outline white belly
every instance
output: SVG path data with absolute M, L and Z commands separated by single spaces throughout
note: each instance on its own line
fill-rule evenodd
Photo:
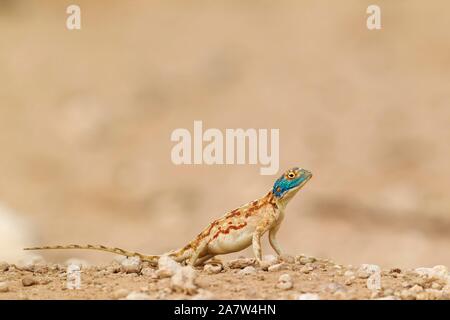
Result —
M 208 246 L 208 251 L 213 254 L 225 254 L 242 250 L 246 248 L 251 245 L 252 241 L 253 233 L 256 227 L 249 225 L 251 226 L 246 226 L 241 229 L 236 230 L 232 229 L 227 233 L 220 233 L 215 239 L 211 240 Z

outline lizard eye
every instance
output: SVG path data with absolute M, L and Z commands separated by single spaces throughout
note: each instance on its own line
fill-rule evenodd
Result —
M 291 172 L 289 172 L 287 176 L 289 179 L 293 179 L 295 177 L 295 173 Z

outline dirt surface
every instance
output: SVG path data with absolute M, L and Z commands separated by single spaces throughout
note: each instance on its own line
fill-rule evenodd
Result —
M 74 262 L 70 266 L 81 265 L 80 277 L 81 281 L 79 289 L 68 289 L 70 282 L 67 265 L 40 262 L 23 265 L 0 264 L 0 299 L 296 299 L 300 300 L 323 299 L 450 299 L 450 289 L 448 271 L 444 266 L 436 266 L 428 269 L 402 270 L 398 268 L 382 270 L 375 265 L 345 266 L 326 259 L 318 259 L 301 255 L 295 257 L 287 256 L 281 261 L 270 255 L 263 266 L 255 266 L 254 259 L 240 258 L 225 263 L 216 260 L 195 269 L 188 266 L 181 266 L 170 261 L 167 265 L 152 266 L 129 259 L 115 260 L 108 265 L 96 266 L 82 266 L 80 262 Z

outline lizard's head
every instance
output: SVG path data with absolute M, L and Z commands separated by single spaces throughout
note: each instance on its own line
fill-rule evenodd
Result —
M 295 167 L 286 171 L 274 184 L 272 192 L 278 201 L 281 201 L 285 204 L 305 185 L 312 176 L 312 173 L 304 169 L 299 168 Z

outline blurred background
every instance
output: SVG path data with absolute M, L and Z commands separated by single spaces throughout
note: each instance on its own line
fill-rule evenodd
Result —
M 384 266 L 411 267 L 450 264 L 450 25 L 448 1 L 361 1 L 184 1 L 0 0 L 0 260 L 14 261 L 24 257 L 21 248 L 30 245 L 81 243 L 97 243 L 157 254 L 186 244 L 214 218 L 265 194 L 281 172 L 294 165 L 313 171 L 314 177 L 290 203 L 278 240 L 287 253 L 320 256 L 345 264 L 374 263 Z M 274 176 L 260 176 L 259 165 L 179 166 L 172 164 L 170 133 L 178 127 L 192 130 L 193 120 L 202 120 L 205 128 L 280 128 L 280 172 Z M 51 262 L 76 257 L 95 263 L 111 261 L 111 255 L 102 252 L 56 251 L 39 253 Z M 382 30 L 370 32 L 366 27 L 366 7 L 372 3 L 381 6 Z M 66 30 L 66 6 L 75 3 L 81 7 L 81 31 Z M 263 254 L 273 254 L 265 239 Z M 250 249 L 239 254 L 252 256 Z

